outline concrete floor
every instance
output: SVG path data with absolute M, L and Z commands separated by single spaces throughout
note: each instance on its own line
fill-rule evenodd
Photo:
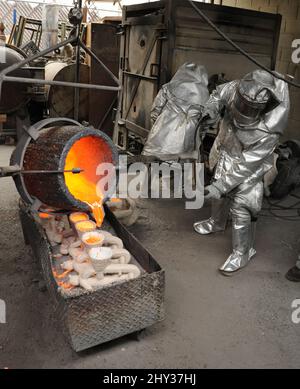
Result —
M 291 302 L 300 296 L 300 284 L 289 283 L 284 277 L 285 272 L 294 264 L 299 244 L 299 223 L 270 218 L 260 218 L 257 241 L 258 256 L 244 271 L 231 278 L 225 278 L 216 271 L 230 252 L 230 230 L 211 236 L 202 237 L 193 232 L 192 226 L 193 222 L 208 215 L 208 208 L 197 211 L 185 211 L 182 201 L 143 201 L 143 219 L 130 229 L 153 254 L 166 271 L 166 303 L 167 313 L 166 320 L 148 329 L 142 341 L 138 342 L 129 337 L 123 338 L 78 354 L 71 350 L 60 331 L 53 312 L 50 297 L 45 289 L 29 248 L 25 247 L 17 212 L 17 194 L 12 180 L 8 178 L 0 180 L 0 298 L 7 302 L 7 324 L 0 324 L 0 367 L 19 368 L 300 368 L 300 326 L 291 322 Z M 7 163 L 13 147 L 0 146 L 0 166 Z

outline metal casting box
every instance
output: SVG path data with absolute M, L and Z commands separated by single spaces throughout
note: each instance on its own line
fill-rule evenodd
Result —
M 139 278 L 109 286 L 91 292 L 78 288 L 73 289 L 71 294 L 64 291 L 59 288 L 53 275 L 52 268 L 54 260 L 51 247 L 42 227 L 35 221 L 30 212 L 24 204 L 20 202 L 20 218 L 24 235 L 25 243 L 30 245 L 36 258 L 40 263 L 47 286 L 55 304 L 55 310 L 59 319 L 63 325 L 63 330 L 73 349 L 77 352 L 132 333 L 138 332 L 164 319 L 164 306 L 165 274 L 157 262 L 141 244 L 115 217 L 106 207 L 106 220 L 117 236 L 122 239 L 125 247 L 131 254 L 136 262 L 144 271 Z

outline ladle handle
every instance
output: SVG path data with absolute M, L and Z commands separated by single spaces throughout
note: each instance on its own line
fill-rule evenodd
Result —
M 83 169 L 78 168 L 74 168 L 70 170 L 32 170 L 22 170 L 18 173 L 23 174 L 62 174 L 67 173 L 78 174 L 84 171 Z
M 0 177 L 6 177 L 13 176 L 17 174 L 62 174 L 70 172 L 68 173 L 78 174 L 84 171 L 80 168 L 74 168 L 70 170 L 61 170 L 63 171 L 57 170 L 21 170 L 21 168 L 17 165 L 13 165 L 15 166 L 0 167 Z

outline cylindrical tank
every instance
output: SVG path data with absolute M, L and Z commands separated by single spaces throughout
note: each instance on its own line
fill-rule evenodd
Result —
M 46 86 L 46 90 L 48 105 L 50 113 L 50 117 L 65 117 L 70 118 L 74 117 L 74 88 L 61 86 Z M 76 68 L 76 64 L 74 63 L 70 64 L 65 62 L 49 62 L 45 68 L 45 80 L 56 81 L 75 82 Z M 79 121 L 88 121 L 89 106 L 88 102 L 89 100 L 89 92 L 85 89 L 80 89 L 79 117 Z M 82 64 L 80 66 L 80 83 L 89 83 L 89 69 L 88 65 Z
M 2 88 L 0 99 L 0 113 L 4 114 L 8 114 L 16 111 L 22 107 L 28 102 L 30 97 L 27 92 L 27 84 L 4 82 Z M 26 55 L 20 50 L 16 48 L 12 47 L 8 45 L 0 45 L 0 72 L 10 66 L 20 62 L 26 58 Z M 8 74 L 9 76 L 22 77 L 31 77 L 31 72 L 25 68 L 18 69 Z
M 93 203 L 98 201 L 97 186 L 100 178 L 97 174 L 97 167 L 102 163 L 110 163 L 112 168 L 117 164 L 117 150 L 115 146 L 107 135 L 92 128 L 73 125 L 49 127 L 40 131 L 36 141 L 20 141 L 22 146 L 18 146 L 12 158 L 11 164 L 18 164 L 25 170 L 43 170 L 50 171 L 57 170 L 61 171 L 76 168 L 84 169 L 80 174 L 65 173 L 59 174 L 25 174 L 16 176 L 15 181 L 18 190 L 25 203 L 32 203 L 34 198 L 38 199 L 41 203 L 54 209 L 67 210 L 74 210 L 78 209 L 88 211 L 90 208 L 86 202 Z M 114 169 L 108 172 L 108 176 L 114 173 Z

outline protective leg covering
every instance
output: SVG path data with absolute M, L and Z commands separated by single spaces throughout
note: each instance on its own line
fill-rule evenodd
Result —
M 224 231 L 227 223 L 230 206 L 231 199 L 226 197 L 220 200 L 212 200 L 211 207 L 211 216 L 209 219 L 197 222 L 193 226 L 195 231 L 200 234 L 204 235 L 216 232 Z
M 240 185 L 234 195 L 233 204 L 231 209 L 232 217 L 232 243 L 233 249 L 232 253 L 220 269 L 223 275 L 230 275 L 239 270 L 247 265 L 256 252 L 254 249 L 254 245 L 256 222 L 257 215 L 261 208 L 263 196 L 263 182 L 259 182 L 251 185 L 245 184 Z

